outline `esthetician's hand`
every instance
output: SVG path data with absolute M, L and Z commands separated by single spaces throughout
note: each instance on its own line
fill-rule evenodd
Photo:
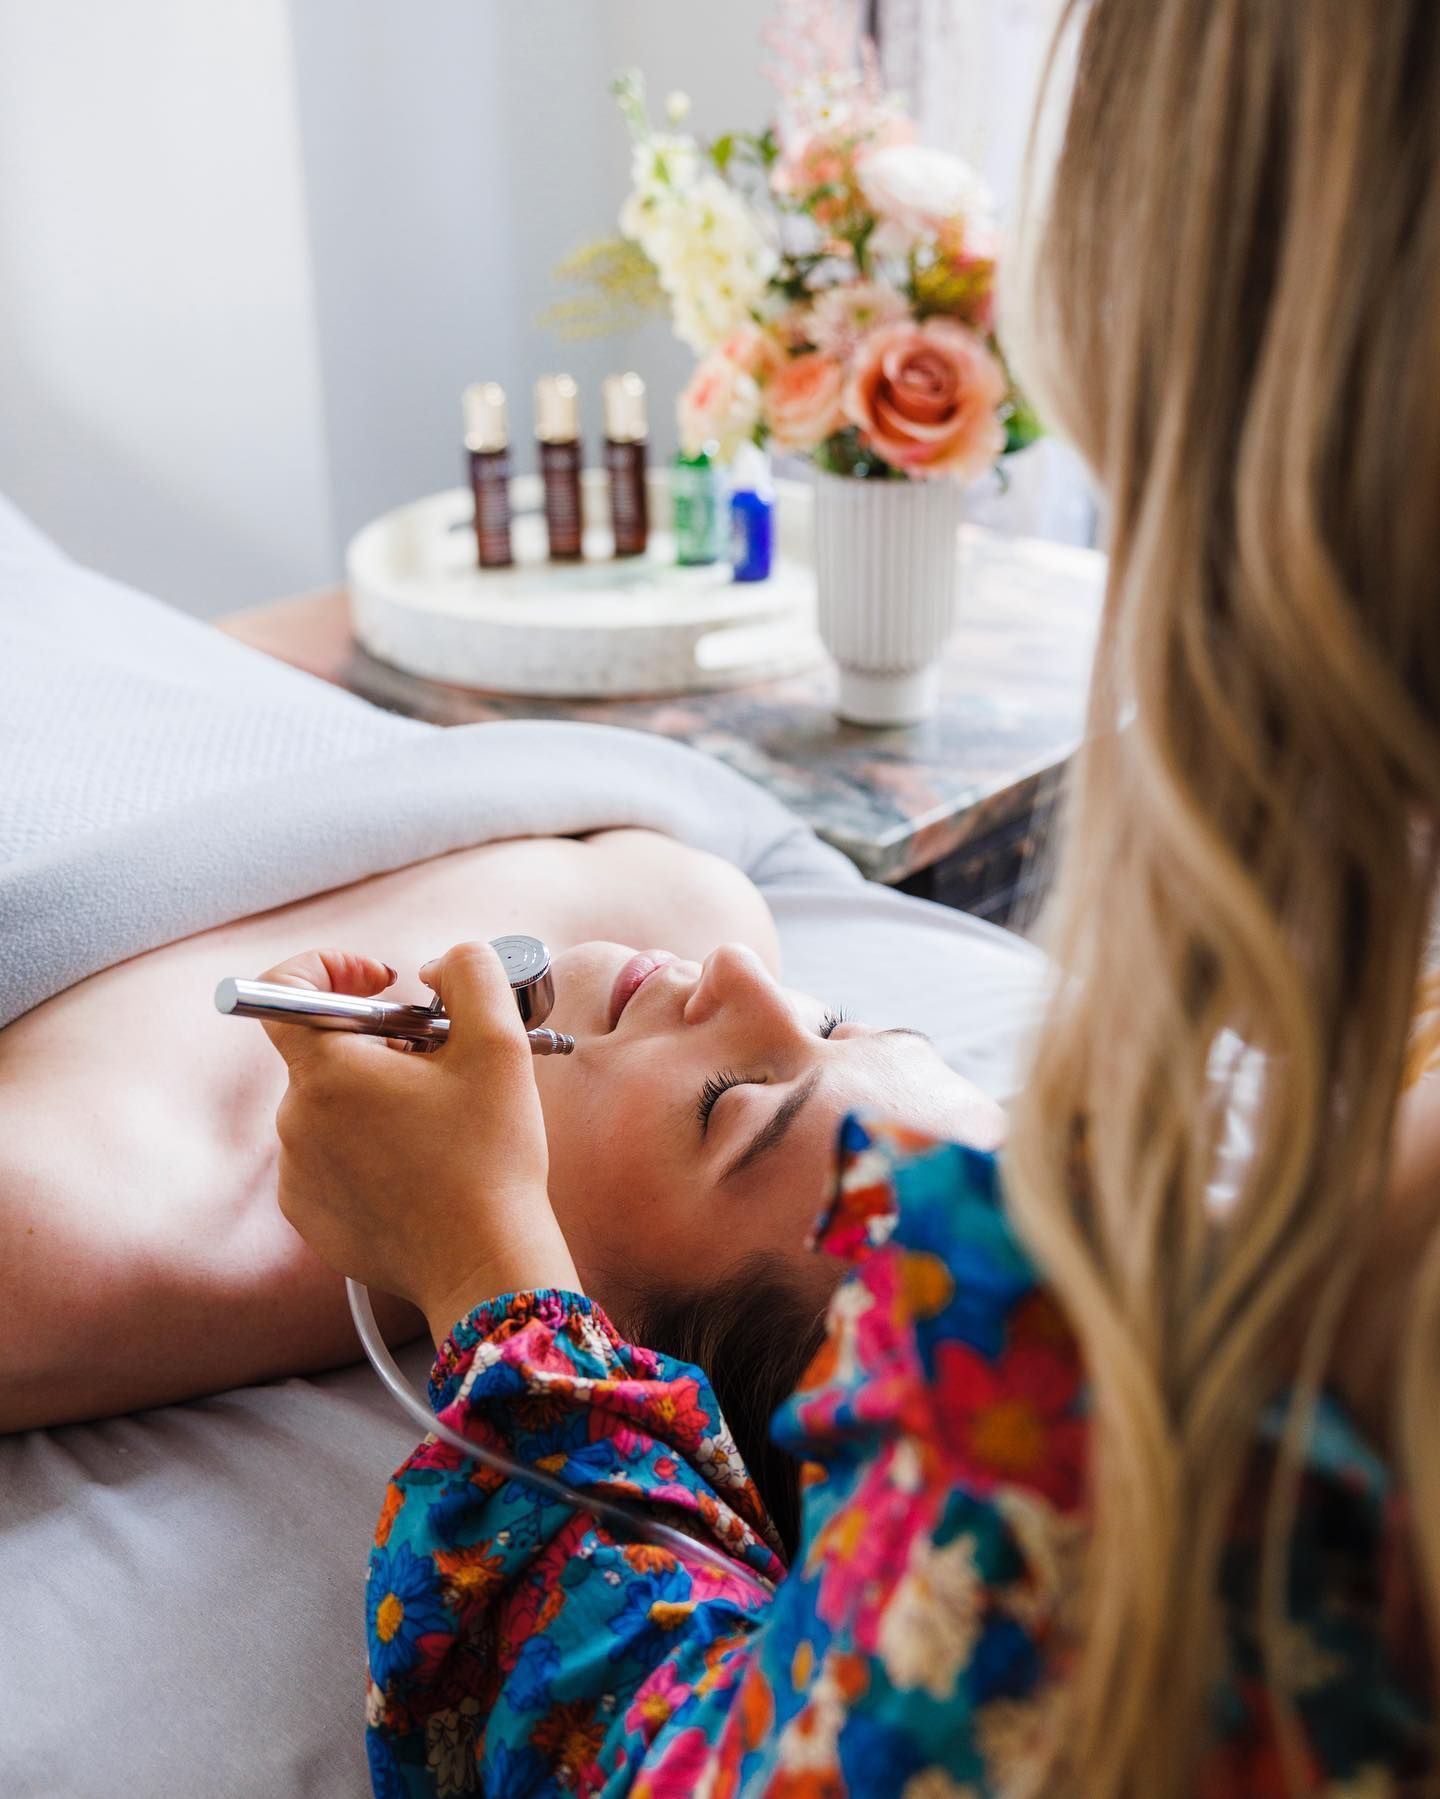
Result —
M 474 1304 L 508 1291 L 550 1286 L 579 1290 L 577 1273 L 549 1202 L 547 1144 L 530 1048 L 501 960 L 487 942 L 458 944 L 420 973 L 438 994 L 451 1021 L 447 1042 L 432 1054 L 400 1054 L 384 1039 L 267 1022 L 264 1028 L 289 1067 L 289 1087 L 277 1112 L 280 1208 L 290 1222 L 330 1266 L 382 1291 L 405 1297 L 423 1311 L 437 1345 Z M 384 963 L 354 953 L 326 948 L 291 957 L 261 977 L 270 982 L 368 997 L 381 993 L 396 978 Z

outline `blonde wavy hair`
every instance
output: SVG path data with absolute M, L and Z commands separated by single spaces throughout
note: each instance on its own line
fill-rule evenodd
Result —
M 1285 1390 L 1295 1397 L 1272 1494 L 1260 1612 L 1282 1749 L 1296 1790 L 1305 1784 L 1280 1670 L 1286 1550 L 1309 1407 L 1330 1370 L 1372 1240 L 1408 1054 L 1434 1053 L 1410 1035 L 1436 883 L 1440 782 L 1440 5 L 1413 0 L 1069 0 L 1056 68 L 1073 60 L 1073 93 L 1043 194 L 1032 167 L 1033 233 L 1020 300 L 1020 369 L 1048 415 L 1083 453 L 1106 496 L 1110 568 L 1086 746 L 1075 776 L 1044 935 L 1059 974 L 1014 1124 L 1006 1175 L 1014 1213 L 1075 1323 L 1092 1383 L 1092 1529 L 1080 1631 L 1043 1791 L 1134 1798 L 1185 1791 L 1206 1737 L 1207 1701 L 1225 1653 L 1217 1570 L 1262 1409 Z M 1440 1235 L 1418 1256 L 1387 1379 L 1431 1627 L 1440 1623 Z M 1243 1104 L 1253 1145 L 1234 1168 L 1221 1169 L 1226 1123 Z

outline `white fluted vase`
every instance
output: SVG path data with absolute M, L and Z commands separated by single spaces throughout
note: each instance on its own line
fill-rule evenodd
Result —
M 920 481 L 840 477 L 815 469 L 814 522 L 819 634 L 839 669 L 838 715 L 851 722 L 874 726 L 912 725 L 932 715 L 939 704 L 941 655 L 954 624 L 958 571 L 958 535 L 963 489 L 949 478 Z

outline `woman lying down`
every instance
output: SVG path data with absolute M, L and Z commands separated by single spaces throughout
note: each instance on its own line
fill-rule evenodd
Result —
M 996 1142 L 999 1110 L 948 1068 L 919 1034 L 873 1030 L 779 984 L 778 940 L 761 894 L 730 864 L 650 832 L 616 829 L 587 838 L 508 841 L 457 852 L 188 938 L 89 977 L 0 1032 L 0 1422 L 8 1431 L 98 1416 L 352 1361 L 357 1349 L 341 1283 L 276 1211 L 276 1116 L 287 1076 L 260 1027 L 216 1015 L 209 996 L 223 975 L 260 973 L 309 940 L 375 948 L 407 974 L 382 986 L 389 998 L 428 1000 L 414 971 L 453 943 L 521 930 L 543 938 L 554 954 L 556 1005 L 547 1023 L 577 1036 L 575 1056 L 534 1061 L 548 1155 L 548 1194 L 587 1293 L 628 1324 L 715 1319 L 733 1306 L 693 1306 L 700 1293 L 749 1292 L 761 1271 L 770 1299 L 813 1334 L 835 1274 L 800 1247 L 821 1195 L 839 1121 L 848 1110 L 871 1105 L 932 1130 Z M 676 959 L 611 1020 L 616 977 L 649 945 Z M 386 1332 L 416 1334 L 419 1315 L 392 1304 Z M 777 1099 L 790 1102 L 780 1125 L 755 1142 Z M 74 1361 L 75 1340 L 106 1344 L 105 1354 Z
M 769 1418 L 821 1344 L 825 1308 L 846 1264 L 806 1246 L 834 1177 L 840 1121 L 858 1108 L 985 1148 L 999 1142 L 1004 1115 L 913 1030 L 873 1027 L 780 984 L 776 933 L 760 893 L 732 865 L 644 830 L 613 830 L 584 839 L 521 840 L 473 848 L 200 934 L 89 977 L 0 1033 L 0 1423 L 8 1431 L 102 1415 L 354 1360 L 355 1338 L 334 1264 L 370 1282 L 391 1340 L 428 1325 L 440 1353 L 433 1396 L 461 1425 L 583 1486 L 596 1481 L 690 1520 L 768 1581 L 779 1580 L 799 1530 L 797 1460 L 768 1441 Z M 375 1766 L 461 1764 L 487 1716 L 487 1770 L 543 1759 L 555 1770 L 591 1768 L 612 1722 L 624 1755 L 653 1733 L 679 1686 L 636 1700 L 661 1651 L 689 1644 L 674 1680 L 724 1690 L 724 1641 L 741 1642 L 757 1599 L 754 1582 L 690 1578 L 660 1551 L 627 1546 L 511 1487 L 499 1492 L 429 1448 L 391 1486 L 370 1595 Z M 460 950 L 441 963 L 453 1040 L 433 1057 L 397 1056 L 385 1041 L 276 1029 L 289 1071 L 258 1026 L 220 1017 L 209 1000 L 217 980 L 232 972 L 417 1001 L 432 997 L 413 972 L 451 944 L 517 930 L 543 937 L 552 950 L 556 1001 L 547 1023 L 576 1037 L 572 1057 L 531 1058 L 505 981 Z M 569 1671 L 552 1694 L 538 1675 L 606 1632 L 589 1699 Z M 399 968 L 345 949 L 284 957 L 307 939 L 379 949 Z M 536 1621 L 543 1594 L 568 1595 L 565 1629 Z M 282 1202 L 314 1250 L 277 1209 L 277 1114 L 286 1157 Z M 836 1218 L 832 1246 L 849 1256 L 854 1226 Z M 378 1183 L 386 1203 L 345 1213 Z M 334 1070 L 367 1078 L 329 1089 Z
M 734 1559 L 734 1579 L 620 1534 L 431 1443 L 416 1450 L 385 1491 L 368 1585 L 369 1741 L 376 1792 L 687 1791 L 754 1775 L 807 1792 L 951 1794 L 926 1761 L 996 1779 L 1035 1749 L 1052 1690 L 1046 1676 L 1076 1602 L 1085 1447 L 1084 1388 L 1076 1347 L 1000 1211 L 991 1157 L 1003 1116 L 914 1033 L 853 1020 L 779 983 L 775 934 L 761 896 L 729 865 L 646 832 L 477 847 L 197 936 L 91 977 L 0 1035 L 4 1424 L 11 1429 L 138 1406 L 351 1359 L 354 1339 L 334 1268 L 389 1294 L 392 1336 L 425 1322 L 438 1349 L 430 1397 L 448 1424 L 523 1461 L 700 1533 Z M 263 970 L 267 978 L 360 994 L 442 995 L 453 1034 L 435 1056 L 398 1055 L 384 1041 L 278 1027 L 241 1026 L 209 1009 L 217 978 Z M 500 963 L 480 938 L 522 928 L 555 950 L 555 1026 L 576 1036 L 573 1057 L 532 1058 Z M 1334 1499 L 1365 1463 L 1362 1446 L 1336 1424 L 1310 1477 Z M 1395 1691 L 1371 1680 L 1352 1701 L 1406 1729 Z M 1299 1611 L 1323 1615 L 1329 1589 L 1311 1579 Z M 348 947 L 285 955 L 308 938 Z M 370 947 L 425 976 L 401 978 Z
M 676 1338 L 687 1351 L 739 1318 L 768 1328 L 769 1342 L 734 1347 L 767 1363 L 784 1342 L 783 1366 L 744 1404 L 750 1375 L 736 1385 L 736 1415 L 763 1418 L 813 1344 L 837 1267 L 804 1252 L 841 1116 L 863 1105 L 981 1143 L 997 1141 L 1001 1114 L 913 1032 L 873 1030 L 779 984 L 778 942 L 762 896 L 732 865 L 649 832 L 617 829 L 582 840 L 521 840 L 459 852 L 174 943 L 85 980 L 0 1033 L 0 1332 L 0 1425 L 11 1431 L 150 1405 L 354 1359 L 355 1340 L 339 1281 L 275 1210 L 276 1113 L 287 1079 L 261 1028 L 218 1017 L 209 1000 L 218 977 L 264 970 L 307 939 L 375 946 L 408 971 L 386 996 L 428 999 L 413 971 L 453 942 L 521 929 L 544 938 L 555 956 L 556 1007 L 547 1022 L 577 1036 L 578 1054 L 534 1063 L 547 1140 L 549 1197 L 587 1293 L 644 1340 Z M 650 944 L 674 959 L 610 1018 L 618 978 Z M 391 1305 L 389 1334 L 421 1327 L 412 1309 Z M 75 1337 L 108 1347 L 74 1366 Z

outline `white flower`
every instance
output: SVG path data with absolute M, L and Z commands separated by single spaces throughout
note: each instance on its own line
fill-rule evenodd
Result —
M 681 90 L 673 90 L 665 99 L 665 115 L 672 123 L 679 124 L 687 117 L 691 109 L 691 100 L 689 95 Z
M 743 1487 L 747 1478 L 737 1447 L 727 1431 L 715 1436 L 702 1438 L 696 1457 L 697 1468 L 713 1488 Z
M 579 1347 L 603 1369 L 608 1366 L 611 1354 L 609 1341 L 593 1313 L 581 1315 L 576 1322 L 576 1335 Z M 588 1397 L 593 1382 L 590 1376 L 576 1382 L 575 1391 Z
M 807 1695 L 803 1707 L 785 1725 L 776 1744 L 776 1760 L 781 1771 L 788 1775 L 815 1772 L 826 1776 L 837 1772 L 837 1744 L 848 1712 L 831 1663 L 827 1656 Z
M 746 322 L 765 291 L 777 257 L 751 207 L 715 173 L 700 168 L 692 139 L 655 137 L 636 145 L 633 169 L 635 185 L 620 214 L 621 232 L 638 243 L 655 268 L 660 285 L 671 300 L 675 333 L 702 356 Z
M 633 147 L 631 173 L 635 195 L 643 200 L 667 194 L 682 194 L 692 186 L 700 172 L 700 153 L 694 138 L 685 135 L 655 133 L 635 142 Z
M 987 235 L 993 228 L 993 202 L 985 182 L 966 161 L 949 153 L 908 144 L 882 147 L 865 156 L 858 166 L 858 179 L 864 195 L 883 222 L 871 239 L 885 231 L 879 250 L 883 255 L 935 234 L 945 224 L 961 219 L 970 230 Z
M 1089 1532 L 1080 1514 L 1063 1515 L 1040 1496 L 1013 1489 L 996 1494 L 995 1502 L 1018 1549 L 1025 1570 L 1018 1581 L 994 1589 L 991 1596 L 1008 1615 L 1017 1619 L 1030 1633 L 1074 1635 L 1084 1628 L 1081 1612 L 1084 1558 Z
M 872 1144 L 847 1158 L 841 1184 L 846 1191 L 885 1184 L 888 1180 L 890 1164 L 882 1150 Z M 867 1221 L 867 1232 L 870 1225 L 878 1222 L 874 1219 Z
M 881 1617 L 877 1647 L 888 1677 L 897 1690 L 921 1689 L 941 1703 L 952 1699 L 959 1675 L 969 1661 L 980 1630 L 981 1584 L 975 1565 L 975 1539 L 966 1533 L 943 1548 L 936 1548 L 927 1537 L 916 1538 L 912 1544 L 907 1566 Z
M 869 1290 L 859 1281 L 844 1281 L 836 1290 L 830 1302 L 827 1314 L 827 1334 L 835 1353 L 835 1364 L 831 1379 L 838 1384 L 847 1384 L 858 1378 L 860 1367 L 858 1340 L 858 1320 L 876 1304 Z
M 924 1469 L 914 1440 L 910 1437 L 903 1437 L 897 1444 L 890 1463 L 888 1474 L 890 1484 L 900 1492 L 914 1494 L 920 1492 L 924 1479 Z
M 462 1379 L 457 1394 L 458 1399 L 468 1399 L 476 1383 L 488 1369 L 498 1364 L 504 1357 L 500 1347 L 488 1339 L 483 1339 L 474 1346 L 470 1365 Z

